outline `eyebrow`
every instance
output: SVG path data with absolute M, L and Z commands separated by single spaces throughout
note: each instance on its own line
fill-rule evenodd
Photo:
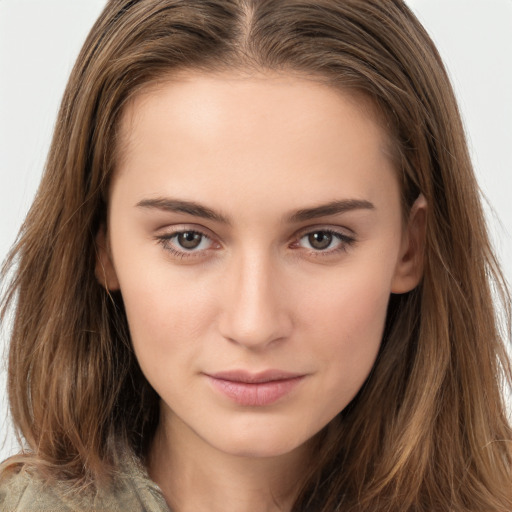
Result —
M 137 203 L 137 207 L 152 209 L 157 209 L 171 212 L 175 212 L 187 214 L 198 217 L 219 222 L 225 224 L 230 224 L 229 219 L 221 214 L 209 208 L 195 202 L 166 198 L 158 198 L 154 199 L 146 199 Z
M 349 211 L 362 209 L 369 210 L 374 210 L 375 206 L 370 202 L 366 200 L 352 199 L 333 201 L 325 204 L 310 208 L 299 210 L 286 219 L 291 223 L 295 223 L 315 219 L 320 217 L 341 214 Z
M 144 199 L 137 203 L 136 207 L 151 209 L 157 209 L 172 212 L 182 213 L 210 220 L 229 225 L 231 224 L 230 220 L 224 215 L 198 203 L 194 202 L 168 198 L 157 198 L 153 199 Z M 318 218 L 320 217 L 341 214 L 349 211 L 362 209 L 369 210 L 374 210 L 375 206 L 370 202 L 366 200 L 352 199 L 346 199 L 331 202 L 313 207 L 299 210 L 295 212 L 286 218 L 287 223 L 297 223 Z

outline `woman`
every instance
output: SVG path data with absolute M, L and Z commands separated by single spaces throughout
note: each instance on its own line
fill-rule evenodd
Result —
M 499 382 L 510 381 L 510 369 L 490 292 L 497 289 L 508 315 L 510 303 L 488 240 L 476 186 L 453 93 L 435 47 L 411 12 L 399 1 L 110 0 L 87 40 L 67 86 L 42 184 L 8 264 L 18 265 L 3 309 L 15 308 L 10 353 L 9 394 L 14 421 L 31 452 L 4 462 L 0 498 L 7 510 L 188 510 L 504 511 L 512 508 L 510 430 Z

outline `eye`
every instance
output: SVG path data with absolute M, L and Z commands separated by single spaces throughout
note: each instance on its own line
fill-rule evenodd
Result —
M 185 230 L 167 234 L 157 237 L 158 242 L 169 252 L 182 258 L 200 253 L 209 249 L 213 246 L 212 240 L 206 235 L 198 231 L 190 230 Z
M 298 241 L 298 245 L 313 252 L 324 253 L 332 253 L 341 250 L 346 250 L 348 246 L 355 242 L 354 238 L 333 230 L 323 229 L 325 230 L 318 230 L 304 234 Z

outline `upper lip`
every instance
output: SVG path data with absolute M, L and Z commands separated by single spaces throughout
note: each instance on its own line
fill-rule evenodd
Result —
M 207 375 L 212 378 L 234 382 L 247 383 L 262 383 L 275 381 L 286 380 L 302 377 L 305 375 L 303 374 L 274 369 L 270 369 L 259 372 L 251 372 L 244 370 L 233 370 L 214 373 L 208 373 Z

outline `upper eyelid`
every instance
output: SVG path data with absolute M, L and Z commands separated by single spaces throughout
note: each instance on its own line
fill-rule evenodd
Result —
M 156 230 L 156 237 L 168 236 L 169 238 L 175 235 L 186 232 L 191 232 L 198 233 L 212 240 L 214 239 L 218 239 L 219 237 L 211 232 L 212 231 L 202 226 L 197 225 L 193 224 L 182 224 L 170 226 L 166 225 Z
M 301 238 L 306 235 L 309 234 L 323 231 L 351 238 L 354 238 L 356 235 L 355 231 L 347 227 L 343 226 L 320 225 L 311 226 L 305 227 L 295 233 L 297 234 L 293 235 L 297 238 Z
M 211 244 L 222 245 L 219 241 L 219 237 L 211 233 L 211 231 L 205 227 L 192 224 L 180 224 L 169 226 L 170 225 L 163 226 L 155 231 L 154 236 L 153 234 L 154 239 L 160 243 L 169 242 L 180 234 L 189 232 L 196 233 L 209 240 Z M 203 252 L 201 251 L 187 251 L 183 248 L 183 253 Z M 177 253 L 181 251 L 179 248 L 176 248 Z

